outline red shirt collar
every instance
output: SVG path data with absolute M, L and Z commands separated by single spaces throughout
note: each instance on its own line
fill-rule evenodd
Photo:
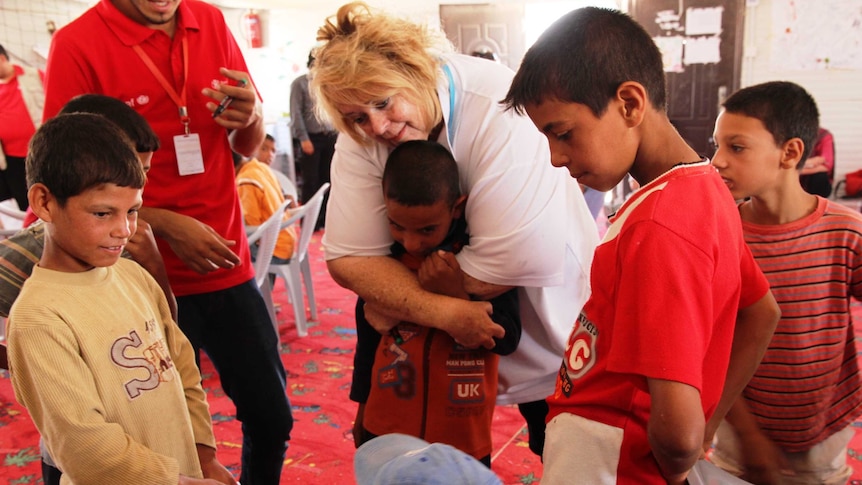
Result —
M 129 46 L 140 44 L 159 31 L 140 24 L 130 19 L 115 7 L 111 0 L 101 0 L 96 7 L 96 11 L 110 29 L 124 45 Z M 177 21 L 177 31 L 186 30 L 199 30 L 199 25 L 192 10 L 188 4 L 189 0 L 181 0 L 176 13 Z

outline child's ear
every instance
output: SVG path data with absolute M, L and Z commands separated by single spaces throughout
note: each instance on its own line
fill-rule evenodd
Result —
M 28 196 L 29 206 L 38 217 L 44 221 L 48 222 L 52 222 L 52 212 L 56 206 L 56 200 L 47 187 L 41 183 L 34 183 L 28 191 Z
M 643 119 L 649 104 L 647 93 L 643 85 L 633 81 L 628 81 L 623 83 L 617 88 L 616 95 L 617 99 L 622 102 L 620 108 L 627 124 L 631 127 L 639 125 Z
M 462 217 L 465 209 L 467 199 L 467 195 L 461 195 L 455 202 L 453 206 L 452 213 L 452 219 L 458 219 Z
M 781 165 L 785 168 L 795 169 L 804 155 L 804 143 L 800 138 L 796 137 L 786 141 L 782 147 L 782 154 Z

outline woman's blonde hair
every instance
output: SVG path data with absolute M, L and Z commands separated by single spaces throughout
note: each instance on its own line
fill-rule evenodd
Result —
M 364 134 L 356 124 L 344 118 L 336 108 L 338 104 L 365 105 L 383 100 L 397 94 L 416 106 L 429 130 L 442 120 L 442 113 L 436 91 L 437 78 L 441 63 L 439 54 L 452 50 L 451 45 L 440 32 L 409 21 L 377 13 L 373 14 L 365 2 L 354 2 L 343 5 L 318 31 L 317 40 L 323 43 L 315 49 L 310 86 L 317 100 L 318 116 L 329 120 L 341 132 L 347 133 L 359 143 L 369 143 Z

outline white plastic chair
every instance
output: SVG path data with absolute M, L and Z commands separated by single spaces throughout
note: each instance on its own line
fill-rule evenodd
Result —
M 282 227 L 282 221 L 290 201 L 286 199 L 272 215 L 260 226 L 246 228 L 248 241 L 250 247 L 258 243 L 256 257 L 253 263 L 256 283 L 260 289 L 272 321 L 274 327 L 278 334 L 278 327 L 272 299 L 272 289 L 268 272 L 268 267 L 273 255 L 279 233 Z M 293 214 L 285 223 L 290 222 L 291 224 L 300 218 L 302 214 Z
M 328 191 L 330 184 L 325 182 L 307 203 L 294 213 L 292 219 L 299 214 L 301 227 L 299 239 L 295 247 L 293 256 L 287 264 L 270 263 L 268 272 L 285 279 L 290 301 L 294 309 L 297 332 L 300 337 L 307 336 L 307 329 L 308 321 L 316 321 L 318 315 L 308 254 L 308 249 L 317 219 L 321 210 L 324 195 Z M 302 289 L 304 282 L 311 318 L 307 318 L 305 308 Z M 282 223 L 281 228 L 289 226 L 292 222 L 288 220 Z
M 15 234 L 21 230 L 26 213 L 8 205 L 4 202 L 0 204 L 0 214 L 6 217 L 6 221 L 10 220 L 14 222 L 13 227 L 6 227 L 0 228 L 0 239 L 7 238 Z
M 284 196 L 292 196 L 297 203 L 299 203 L 299 198 L 297 189 L 295 185 L 288 176 L 280 171 L 271 168 L 272 171 L 276 178 L 279 183 L 282 192 Z

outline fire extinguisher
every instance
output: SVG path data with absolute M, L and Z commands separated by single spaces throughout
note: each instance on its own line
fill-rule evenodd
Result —
M 258 48 L 263 46 L 263 41 L 260 16 L 256 12 L 254 9 L 250 9 L 242 18 L 243 31 L 246 37 L 247 43 L 250 48 Z

